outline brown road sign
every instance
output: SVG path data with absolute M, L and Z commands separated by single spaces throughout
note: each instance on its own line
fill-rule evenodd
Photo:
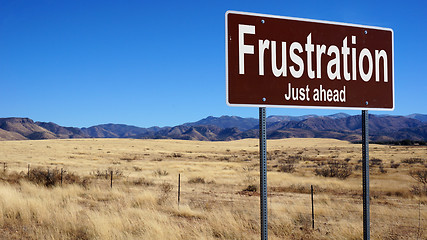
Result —
M 393 33 L 392 29 L 351 24 L 293 18 L 260 14 L 229 11 L 226 14 L 226 86 L 227 104 L 232 106 L 281 107 L 316 108 L 328 108 L 394 110 L 394 74 Z

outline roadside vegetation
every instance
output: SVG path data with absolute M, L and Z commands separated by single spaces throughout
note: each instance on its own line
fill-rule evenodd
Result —
M 259 239 L 260 234 L 259 203 L 259 173 L 258 140 L 250 139 L 227 142 L 207 142 L 162 140 L 103 139 L 77 139 L 69 140 L 11 141 L 0 142 L 0 235 L 2 239 L 222 239 Z M 268 141 L 268 185 L 269 239 L 362 239 L 362 206 L 361 145 L 330 139 L 283 139 Z M 422 145 L 408 146 L 382 145 L 370 144 L 371 202 L 371 239 L 427 239 L 427 147 Z M 310 192 L 313 185 L 314 190 L 315 228 L 312 228 Z M 180 176 L 180 200 L 178 205 L 178 180 Z

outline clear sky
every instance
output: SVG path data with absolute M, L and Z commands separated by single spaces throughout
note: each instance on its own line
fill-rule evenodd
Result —
M 121 123 L 145 127 L 156 126 L 171 126 L 198 120 L 207 116 L 236 115 L 244 117 L 258 117 L 258 108 L 228 107 L 225 102 L 225 11 L 233 10 L 385 27 L 394 29 L 395 53 L 395 110 L 391 112 L 371 112 L 377 114 L 407 115 L 413 113 L 427 114 L 427 26 L 427 1 L 272 1 L 106 1 L 69 0 L 65 1 L 42 1 L 0 0 L 0 117 L 29 117 L 36 121 L 51 121 L 64 126 L 86 127 L 106 123 Z M 339 112 L 345 112 L 354 115 L 361 111 L 292 109 L 286 108 L 277 109 L 267 108 L 267 115 L 297 115 L 312 114 L 327 115 Z

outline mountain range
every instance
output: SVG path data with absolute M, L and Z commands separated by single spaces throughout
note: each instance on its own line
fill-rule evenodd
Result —
M 144 128 L 122 124 L 103 124 L 86 128 L 66 127 L 50 122 L 36 122 L 28 118 L 0 118 L 0 140 L 26 140 L 80 138 L 124 138 L 147 139 L 176 139 L 212 141 L 233 140 L 258 137 L 258 119 L 252 118 L 244 118 L 236 116 L 228 116 L 214 117 L 210 116 L 195 122 L 191 122 L 172 127 L 156 127 Z M 344 113 L 338 113 L 333 115 L 323 116 L 314 115 L 294 116 L 268 116 L 267 121 L 267 135 L 270 139 L 293 138 L 331 138 L 356 142 L 361 140 L 361 115 L 352 116 Z M 420 141 L 427 141 L 427 114 L 412 114 L 407 116 L 375 115 L 369 115 L 369 133 L 371 141 L 382 142 L 407 140 Z

